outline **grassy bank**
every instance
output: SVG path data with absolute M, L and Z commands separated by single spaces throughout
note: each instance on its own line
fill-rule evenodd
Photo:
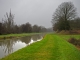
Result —
M 65 40 L 69 40 L 71 38 L 80 39 L 80 35 L 58 35 Z
M 43 38 L 44 39 L 40 41 L 32 44 L 31 45 L 26 47 L 19 50 L 14 53 L 13 53 L 8 56 L 5 56 L 7 57 L 0 59 L 3 60 L 80 60 L 80 51 L 76 49 L 76 47 L 69 43 L 65 40 L 64 39 L 64 38 L 58 35 L 48 34 Z
M 4 35 L 0 35 L 0 39 L 12 38 L 17 37 L 17 38 L 20 37 L 33 35 L 38 34 L 42 34 L 40 33 L 23 33 L 21 34 L 10 34 Z

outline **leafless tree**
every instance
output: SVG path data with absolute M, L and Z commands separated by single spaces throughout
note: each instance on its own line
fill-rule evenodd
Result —
M 2 23 L 0 21 L 0 36 L 2 33 Z
M 61 23 L 62 25 L 59 25 L 60 28 L 61 26 L 64 25 L 63 27 L 63 30 L 67 30 L 70 29 L 69 23 L 68 20 L 71 20 L 74 19 L 76 17 L 76 8 L 74 6 L 72 2 L 64 2 L 62 4 L 58 6 L 58 7 L 53 15 L 52 24 L 54 24 L 54 21 Z M 63 23 L 63 24 L 62 24 Z M 54 26 L 54 25 L 53 26 Z
M 24 33 L 31 33 L 32 31 L 32 27 L 30 23 L 28 21 L 26 24 L 22 24 L 21 27 L 21 32 Z
M 3 21 L 3 25 L 5 28 L 8 34 L 9 33 L 13 33 L 14 21 L 14 16 L 11 12 L 11 9 L 9 15 L 7 12 L 5 16 L 4 14 L 5 19 L 1 20 Z

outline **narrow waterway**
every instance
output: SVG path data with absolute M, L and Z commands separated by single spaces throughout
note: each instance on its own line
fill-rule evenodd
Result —
M 20 49 L 33 43 L 38 41 L 42 40 L 43 36 L 43 34 L 40 34 L 36 35 L 28 36 L 16 39 L 15 38 L 7 40 L 1 40 L 0 43 L 0 58 L 2 58 Z

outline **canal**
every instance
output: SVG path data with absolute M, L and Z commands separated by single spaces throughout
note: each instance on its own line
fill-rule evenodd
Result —
M 15 38 L 2 40 L 0 42 L 0 58 L 2 58 L 20 49 L 33 43 L 38 41 L 42 40 L 42 39 L 44 35 L 45 34 L 38 34 L 36 35 L 28 36 L 19 38 Z

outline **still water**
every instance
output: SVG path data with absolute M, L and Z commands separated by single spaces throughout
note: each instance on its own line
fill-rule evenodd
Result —
M 43 34 L 38 34 L 40 35 L 35 35 L 23 37 L 18 39 L 14 39 L 4 40 L 0 41 L 0 58 L 4 57 L 20 49 L 33 43 L 39 41 L 43 38 Z

